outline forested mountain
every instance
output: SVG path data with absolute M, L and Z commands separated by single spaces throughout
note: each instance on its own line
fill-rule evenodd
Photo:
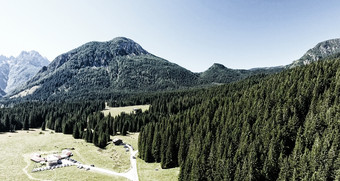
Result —
M 276 73 L 281 71 L 285 68 L 284 67 L 280 67 L 260 68 L 256 68 L 247 70 L 243 69 L 232 69 L 228 68 L 221 64 L 215 63 L 207 70 L 201 73 L 200 74 L 200 81 L 202 84 L 217 83 L 228 83 L 233 82 L 244 79 L 250 76 L 259 74 L 263 73 L 264 74 L 269 74 Z
M 201 73 L 194 73 L 184 68 L 149 53 L 138 44 L 127 38 L 119 37 L 107 42 L 90 42 L 66 53 L 59 56 L 49 65 L 41 69 L 25 86 L 11 94 L 10 97 L 24 97 L 29 100 L 41 100 L 68 99 L 85 99 L 93 97 L 96 99 L 101 98 L 108 98 L 115 94 L 172 90 L 210 85 L 214 85 L 214 83 L 227 83 L 239 80 L 258 73 L 273 73 L 282 70 L 282 68 L 243 70 L 234 70 L 226 68 L 222 65 L 215 64 L 205 72 Z
M 340 180 L 340 174 L 340 58 L 339 54 L 336 58 L 316 62 L 309 65 L 286 70 L 278 74 L 264 77 L 258 76 L 239 82 L 199 91 L 190 94 L 164 95 L 153 101 L 149 114 L 150 117 L 157 117 L 156 122 L 149 123 L 141 129 L 139 140 L 139 156 L 147 162 L 160 162 L 163 168 L 181 167 L 179 180 L 324 180 Z
M 48 66 L 41 69 L 27 84 L 24 88 L 14 93 L 25 90 L 36 89 L 33 94 L 27 96 L 32 98 L 45 100 L 52 97 L 64 96 L 73 97 L 90 97 L 94 95 L 117 92 L 121 93 L 126 92 L 140 92 L 160 90 L 170 90 L 192 86 L 197 84 L 198 75 L 195 74 L 175 64 L 163 59 L 150 54 L 139 45 L 130 39 L 120 37 L 107 42 L 91 42 L 86 44 L 59 56 Z
M 15 89 L 21 86 L 25 83 L 31 78 L 44 66 L 48 65 L 49 61 L 45 58 L 41 56 L 38 52 L 34 51 L 26 52 L 27 51 L 22 51 L 19 56 L 15 57 L 10 57 L 0 56 L 0 89 L 7 93 L 11 93 Z
M 23 97 L 27 100 L 57 100 L 74 99 L 78 100 L 85 99 L 108 99 L 118 95 L 134 93 L 152 92 L 202 87 L 233 82 L 238 81 L 257 74 L 271 74 L 279 72 L 285 69 L 294 67 L 316 61 L 322 58 L 333 55 L 340 51 L 340 39 L 329 40 L 320 43 L 315 47 L 311 49 L 300 59 L 287 66 L 263 68 L 256 68 L 247 70 L 237 69 L 229 69 L 220 64 L 215 64 L 203 73 L 194 73 L 180 66 L 158 57 L 151 54 L 145 50 L 138 44 L 130 39 L 122 37 L 119 37 L 107 42 L 90 42 L 59 56 L 49 65 L 42 68 L 37 74 L 22 87 L 16 90 L 7 97 L 16 98 Z M 20 80 L 23 81 L 28 79 L 18 79 L 8 78 L 9 83 Z M 12 71 L 9 75 L 13 75 L 17 72 Z M 6 90 L 12 90 L 7 87 Z M 0 78 L 0 85 L 2 81 Z
M 301 58 L 293 62 L 292 64 L 288 65 L 288 67 L 297 67 L 295 66 L 305 65 L 310 63 L 335 54 L 340 53 L 340 39 L 332 39 L 330 40 L 324 41 L 319 43 L 314 47 L 306 52 Z

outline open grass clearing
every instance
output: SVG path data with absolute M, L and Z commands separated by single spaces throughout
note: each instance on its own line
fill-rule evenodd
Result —
M 129 153 L 125 150 L 123 146 L 115 146 L 111 143 L 104 149 L 100 149 L 91 143 L 87 143 L 81 139 L 74 139 L 71 135 L 67 135 L 60 133 L 55 133 L 51 130 L 41 131 L 38 129 L 27 131 L 19 131 L 16 133 L 0 133 L 0 153 L 3 157 L 0 157 L 0 180 L 30 180 L 25 171 L 32 177 L 31 180 L 123 180 L 127 180 L 126 178 L 88 171 L 78 169 L 74 166 L 39 172 L 31 173 L 31 171 L 36 164 L 29 159 L 32 153 L 46 154 L 60 151 L 65 148 L 75 148 L 71 151 L 74 155 L 72 158 L 84 164 L 89 165 L 93 164 L 97 167 L 119 172 L 125 172 L 130 168 Z M 179 168 L 169 169 L 161 169 L 159 163 L 147 163 L 137 157 L 137 165 L 139 181 L 158 180 L 178 180 Z M 138 146 L 138 139 L 139 133 L 130 133 L 126 136 L 111 136 L 111 139 L 118 138 L 122 139 L 124 143 L 130 144 L 136 151 Z
M 174 168 L 170 169 L 162 169 L 160 165 L 160 163 L 147 163 L 139 158 L 137 158 L 137 164 L 138 174 L 140 181 L 162 181 L 166 180 L 167 181 L 176 181 L 178 180 L 179 172 L 179 167 Z
M 125 143 L 130 144 L 133 148 L 134 150 L 138 150 L 138 141 L 139 133 L 133 133 L 129 132 L 126 136 L 117 135 L 113 136 L 110 136 L 110 137 L 112 140 L 116 138 L 120 139 Z
M 119 115 L 123 112 L 127 113 L 125 114 L 130 114 L 135 109 L 141 109 L 142 111 L 143 112 L 149 109 L 150 105 L 136 105 L 132 106 L 118 107 L 112 107 L 106 106 L 104 110 L 101 112 L 103 112 L 105 116 L 109 115 L 110 112 L 111 114 L 111 116 L 114 117 Z
M 137 167 L 139 179 L 141 181 L 174 181 L 178 180 L 179 171 L 179 167 L 171 169 L 161 169 L 160 163 L 147 163 L 143 160 L 137 158 Z M 122 139 L 124 143 L 132 144 L 131 145 L 135 150 L 138 146 L 138 139 L 139 133 L 130 133 L 126 136 L 121 136 L 119 135 L 111 137 L 112 139 L 117 138 Z
M 104 150 L 100 150 L 92 144 L 79 139 L 75 139 L 70 135 L 65 135 L 61 133 L 51 133 L 54 131 L 45 131 L 40 134 L 41 130 L 24 131 L 19 131 L 16 133 L 6 133 L 0 134 L 0 155 L 0 180 L 29 180 L 29 177 L 25 173 L 25 171 L 35 179 L 40 180 L 128 180 L 122 177 L 121 177 L 77 169 L 75 166 L 60 168 L 53 170 L 31 173 L 31 171 L 35 164 L 34 162 L 30 161 L 30 155 L 33 153 L 44 153 L 59 152 L 64 148 L 76 148 L 72 151 L 74 155 L 72 158 L 84 164 L 93 164 L 97 167 L 106 168 L 118 172 L 122 172 L 130 168 L 129 155 L 123 147 L 115 147 L 111 145 Z M 113 155 L 112 159 L 109 157 Z

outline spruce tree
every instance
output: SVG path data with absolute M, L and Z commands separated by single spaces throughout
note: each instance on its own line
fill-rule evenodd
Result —
M 25 130 L 29 130 L 29 120 L 27 116 L 24 116 L 24 124 L 23 129 Z
M 43 123 L 42 121 L 41 130 L 44 131 L 45 131 L 46 127 L 45 120 Z
M 10 131 L 10 120 L 8 114 L 6 114 L 4 122 L 5 122 L 5 126 L 4 124 L 5 128 L 5 131 Z
M 79 134 L 78 124 L 75 124 L 73 128 L 73 134 L 72 134 L 75 139 L 81 138 L 80 137 L 80 132 Z

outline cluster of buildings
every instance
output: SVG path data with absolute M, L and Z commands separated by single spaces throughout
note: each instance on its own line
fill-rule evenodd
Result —
M 31 160 L 37 163 L 40 163 L 45 164 L 49 166 L 53 166 L 59 164 L 61 164 L 61 160 L 67 158 L 68 158 L 73 155 L 71 151 L 67 149 L 63 149 L 60 155 L 56 154 L 51 154 L 46 156 L 46 158 L 42 157 L 41 154 L 35 153 L 31 155 Z

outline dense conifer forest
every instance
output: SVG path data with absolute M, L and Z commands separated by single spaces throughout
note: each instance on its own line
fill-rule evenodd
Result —
M 162 168 L 180 167 L 179 180 L 340 180 L 339 132 L 340 126 L 340 56 L 326 60 L 316 62 L 306 66 L 290 69 L 274 75 L 257 75 L 235 83 L 209 88 L 161 93 L 126 95 L 114 97 L 107 101 L 109 105 L 114 106 L 141 104 L 151 104 L 150 110 L 143 113 L 125 114 L 115 117 L 105 116 L 99 112 L 105 108 L 104 100 L 100 101 L 58 102 L 23 102 L 0 109 L 0 132 L 34 128 L 49 129 L 66 134 L 72 134 L 75 139 L 83 139 L 104 149 L 109 140 L 109 135 L 119 134 L 124 135 L 130 132 L 141 132 L 138 143 L 139 157 L 148 162 L 160 162 Z
M 291 69 L 275 75 L 262 78 L 256 77 L 240 82 L 201 91 L 193 95 L 162 97 L 154 101 L 149 114 L 161 115 L 161 119 L 150 123 L 143 127 L 140 133 L 139 144 L 139 156 L 147 162 L 160 162 L 163 169 L 181 166 L 179 180 L 319 180 L 340 180 L 339 132 L 340 128 L 340 58 L 334 60 L 320 61 L 307 66 Z

